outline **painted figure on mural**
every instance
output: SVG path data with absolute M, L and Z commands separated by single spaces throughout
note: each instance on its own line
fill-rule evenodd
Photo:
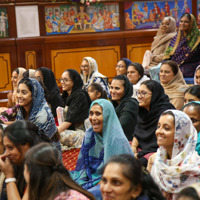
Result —
M 46 19 L 46 31 L 47 33 L 51 33 L 52 31 L 52 27 L 53 29 L 50 16 L 47 16 Z
M 143 11 L 142 13 L 139 9 L 139 5 L 138 4 L 134 4 L 132 12 L 132 17 L 134 18 L 133 21 L 138 22 L 136 23 L 140 24 L 140 22 L 145 23 L 145 21 Z
M 184 0 L 184 5 L 182 11 L 181 9 L 181 13 L 190 13 L 190 9 L 188 4 L 187 1 L 188 0 Z
M 153 27 L 156 27 L 157 26 L 157 21 L 161 22 L 158 24 L 159 27 L 160 23 L 162 23 L 161 18 L 161 14 L 159 6 L 158 7 L 157 3 L 154 3 L 154 7 L 152 11 L 153 14 L 154 12 L 155 22 L 155 23 Z
M 113 29 L 111 16 L 109 15 L 112 13 L 108 12 L 107 11 L 106 17 L 104 21 L 104 28 L 107 29 Z
M 56 17 L 57 16 L 53 16 L 52 26 L 53 28 L 53 32 L 59 32 L 59 22 Z
M 104 21 L 102 12 L 99 11 L 98 16 L 98 20 L 94 25 L 93 23 L 94 28 L 100 30 L 104 30 Z
M 114 9 L 112 12 L 112 26 L 115 28 L 119 28 L 120 24 L 119 19 L 119 14 L 114 12 Z
M 144 18 L 146 22 L 148 19 L 148 8 L 147 3 L 144 3 L 144 7 L 142 9 L 144 10 L 143 14 L 144 12 Z
M 126 29 L 134 29 L 136 26 L 133 24 L 131 18 L 130 20 L 130 16 L 128 12 L 126 12 L 125 15 L 125 23 Z
M 167 1 L 166 0 L 164 8 L 165 12 L 165 17 L 170 16 L 170 8 Z
M 174 16 L 175 21 L 176 19 L 176 22 L 178 22 L 178 18 L 179 10 L 178 1 L 176 0 L 175 3 L 173 10 Z
M 5 16 L 5 12 L 1 12 L 0 21 L 0 36 L 2 36 L 6 37 L 7 35 L 6 36 L 7 24 L 7 16 Z
M 73 7 L 71 5 L 70 9 L 69 14 L 70 12 L 70 16 L 73 22 L 74 22 L 75 16 L 76 14 Z
M 85 30 L 86 25 L 90 19 L 90 18 L 84 10 L 84 6 L 80 6 L 80 11 L 77 16 L 78 22 L 80 25 L 82 30 L 83 28 Z
M 93 17 L 91 23 L 91 24 L 95 24 L 98 20 L 97 12 L 95 12 L 93 13 Z

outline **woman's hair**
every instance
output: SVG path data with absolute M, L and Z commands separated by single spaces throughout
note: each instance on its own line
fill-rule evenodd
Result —
M 155 85 L 154 81 L 152 80 L 148 80 L 143 82 L 142 81 L 141 85 L 145 85 L 148 89 L 149 90 L 152 92 L 153 92 Z
M 25 163 L 27 167 L 29 174 L 29 199 L 34 200 L 51 200 L 53 199 L 62 192 L 66 192 L 71 189 L 78 191 L 86 196 L 90 199 L 95 199 L 90 193 L 86 191 L 80 186 L 72 180 L 68 171 L 63 165 L 62 160 L 62 154 L 57 149 L 54 145 L 46 143 L 42 143 L 28 150 L 25 157 Z
M 163 116 L 169 115 L 173 117 L 174 124 L 175 126 L 175 116 L 172 111 L 168 110 L 169 111 L 165 111 L 160 115 Z
M 30 146 L 31 147 L 43 141 L 49 141 L 48 137 L 39 131 L 38 127 L 33 123 L 29 121 L 23 120 L 18 120 L 7 126 L 4 131 L 4 136 L 8 137 L 11 142 L 15 145 L 19 152 L 21 152 L 21 145 L 24 145 L 28 143 Z
M 174 74 L 174 77 L 178 72 L 178 70 L 179 68 L 176 62 L 169 60 L 165 61 L 164 61 L 161 66 L 162 68 L 162 65 L 166 64 L 169 65 Z
M 27 86 L 31 93 L 32 93 L 33 89 L 31 82 L 32 81 L 28 78 L 26 77 L 20 80 L 18 85 L 23 83 Z
M 124 75 L 120 74 L 122 75 L 118 75 L 114 77 L 112 81 L 115 80 L 123 81 L 122 82 L 122 84 L 125 88 L 125 80 Z
M 181 17 L 180 19 L 182 19 L 184 16 L 188 18 L 190 22 L 192 19 L 192 18 L 190 14 L 191 13 L 184 13 Z
M 185 90 L 184 94 L 188 93 L 200 99 L 200 85 L 193 85 L 195 86 L 191 86 Z
M 198 195 L 196 190 L 194 189 L 196 188 L 191 187 L 187 187 L 185 188 L 178 193 L 177 200 L 178 200 L 182 197 L 187 197 L 191 200 L 200 200 L 200 199 Z
M 12 71 L 15 72 L 19 75 L 19 69 L 17 68 Z
M 199 114 L 200 116 L 200 104 L 195 102 L 189 102 L 191 103 L 186 103 L 188 104 L 184 105 L 183 109 L 186 107 L 194 107 L 195 109 Z
M 130 182 L 131 183 L 131 187 L 130 190 L 132 190 L 135 186 L 140 185 L 142 186 L 142 190 L 141 195 L 146 195 L 148 196 L 150 200 L 164 200 L 164 199 L 158 187 L 154 181 L 153 180 L 150 174 L 142 168 L 142 166 L 139 160 L 135 158 L 131 155 L 127 154 L 122 154 L 120 155 L 119 155 L 111 157 L 107 164 L 105 165 L 104 169 L 105 171 L 106 166 L 110 164 L 111 163 L 116 163 L 120 165 L 121 165 L 122 173 Z
M 91 88 L 92 92 L 96 90 L 98 92 L 101 94 L 99 98 L 107 99 L 107 93 L 106 92 L 100 84 L 96 83 L 93 83 L 88 87 L 89 90 L 89 87 Z
M 16 147 L 21 154 L 22 150 L 20 145 L 24 145 L 28 143 L 30 146 L 31 147 L 43 141 L 49 141 L 48 137 L 46 135 L 42 134 L 38 135 L 39 131 L 36 125 L 29 121 L 21 120 L 17 121 L 16 121 L 6 127 L 4 133 L 4 137 L 6 136 Z M 18 166 L 14 165 L 15 171 L 15 176 L 17 180 L 17 187 L 21 196 L 23 196 L 24 191 L 25 187 L 25 181 L 23 175 L 23 166 Z
M 130 64 L 129 64 L 128 68 L 129 66 L 133 66 L 138 73 L 139 73 L 140 77 L 139 81 L 143 76 L 144 74 L 144 69 L 142 65 L 140 63 L 134 62 Z

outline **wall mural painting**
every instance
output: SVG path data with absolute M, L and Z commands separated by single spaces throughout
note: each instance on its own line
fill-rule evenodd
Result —
M 172 16 L 176 21 L 178 26 L 178 24 L 179 20 L 182 14 L 185 13 L 192 13 L 192 0 L 170 0 L 166 1 L 141 1 L 129 2 L 125 3 L 125 23 L 126 29 L 144 29 L 155 28 L 160 26 L 160 24 L 165 16 Z
M 7 9 L 4 7 L 0 7 L 0 38 L 8 37 L 9 33 L 8 35 L 8 18 Z
M 119 9 L 119 3 L 99 3 L 91 6 L 77 5 L 67 5 L 53 6 L 49 6 L 45 7 L 45 13 L 46 33 L 47 35 L 77 33 L 93 32 L 114 31 L 120 30 Z

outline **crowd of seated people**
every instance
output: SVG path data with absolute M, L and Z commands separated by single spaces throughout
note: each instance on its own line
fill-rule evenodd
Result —
M 59 80 L 62 90 L 58 86 L 57 81 L 52 70 L 45 67 L 40 67 L 35 70 L 18 68 L 12 72 L 13 92 L 8 94 L 9 105 L 5 108 L 0 108 L 0 200 L 86 200 L 90 199 L 105 200 L 113 199 L 118 200 L 126 199 L 147 200 L 166 200 L 199 199 L 197 187 L 200 187 L 200 74 L 200 66 L 195 65 L 200 62 L 197 58 L 199 54 L 199 32 L 196 28 L 196 22 L 193 14 L 183 14 L 177 35 L 173 17 L 165 17 L 152 44 L 151 53 L 152 61 L 160 61 L 158 80 L 151 80 L 144 67 L 154 69 L 152 65 L 144 66 L 139 63 L 133 62 L 127 58 L 120 59 L 116 65 L 116 75 L 109 84 L 108 78 L 99 72 L 96 60 L 91 57 L 84 57 L 81 62 L 80 72 L 73 69 L 66 69 L 62 74 Z M 74 170 L 67 170 L 68 163 L 63 163 L 63 155 L 71 152 L 71 150 L 80 150 Z M 194 85 L 187 85 L 184 79 L 189 69 L 194 72 L 188 76 L 194 76 Z M 156 54 L 157 40 L 160 42 L 157 48 L 162 48 L 163 53 Z M 185 48 L 186 56 L 179 53 Z M 190 62 L 196 64 L 190 67 Z

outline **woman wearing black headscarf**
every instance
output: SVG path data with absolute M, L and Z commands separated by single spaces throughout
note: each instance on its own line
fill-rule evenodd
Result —
M 50 105 L 52 112 L 53 116 L 56 117 L 56 109 L 57 107 L 62 105 L 62 99 L 61 97 L 59 88 L 56 82 L 56 80 L 53 72 L 49 69 L 45 67 L 41 67 L 37 69 L 34 75 L 36 77 L 40 77 L 42 80 L 44 84 L 46 89 L 47 89 L 48 98 L 48 102 Z
M 89 96 L 87 92 L 86 91 L 82 89 L 83 85 L 83 82 L 79 74 L 76 70 L 70 69 L 64 71 L 60 80 L 62 87 L 63 92 L 62 97 L 65 104 L 64 113 L 64 117 L 63 121 L 60 125 L 59 123 L 58 132 L 59 132 L 61 137 L 60 141 L 63 146 L 62 150 L 66 150 L 70 148 L 79 148 L 81 147 L 84 136 L 85 131 L 84 124 L 84 120 L 88 117 L 88 113 L 91 101 Z
M 113 105 L 115 108 L 116 113 L 118 117 L 124 132 L 128 140 L 131 141 L 133 138 L 133 134 L 135 126 L 137 122 L 138 107 L 138 103 L 136 99 L 132 98 L 133 93 L 133 89 L 132 85 L 127 77 L 123 75 L 118 75 L 112 80 L 110 88 L 110 92 Z
M 163 88 L 157 81 L 149 80 L 148 81 L 144 81 L 141 85 L 138 91 L 139 109 L 139 111 L 137 119 L 137 124 L 134 133 L 134 137 L 132 143 L 132 148 L 134 152 L 136 157 L 139 158 L 143 165 L 146 167 L 149 156 L 154 152 L 156 152 L 158 147 L 155 132 L 157 128 L 157 124 L 160 116 L 165 110 L 170 109 L 175 109 L 173 105 L 169 102 L 169 100 L 168 96 L 164 93 L 164 89 Z

